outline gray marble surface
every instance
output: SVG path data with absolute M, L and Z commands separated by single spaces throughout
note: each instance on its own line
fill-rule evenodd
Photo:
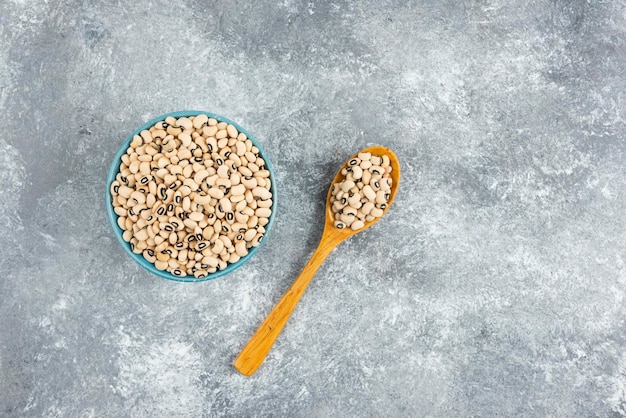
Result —
M 0 272 L 0 416 L 101 417 L 142 416 L 439 417 L 462 416 L 616 416 L 626 414 L 626 78 L 626 5 L 623 1 L 339 2 L 256 1 L 51 1 L 5 0 L 0 5 Z M 153 277 L 128 258 L 114 239 L 105 215 L 105 175 L 116 149 L 131 131 L 154 116 L 187 108 L 219 113 L 240 123 L 260 140 L 275 166 L 280 198 L 277 222 L 264 247 L 247 265 L 229 276 L 198 284 L 181 284 Z M 375 227 L 339 246 L 322 266 L 262 368 L 248 379 L 231 367 L 236 355 L 306 262 L 321 237 L 324 195 L 337 168 L 352 153 L 373 143 L 390 147 L 401 157 L 401 188 L 392 209 Z

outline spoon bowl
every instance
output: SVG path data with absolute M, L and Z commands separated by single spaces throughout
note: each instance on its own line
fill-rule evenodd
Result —
M 330 200 L 334 184 L 339 183 L 343 177 L 341 172 L 352 158 L 356 157 L 358 153 L 344 163 L 337 173 L 332 182 L 326 200 L 325 221 L 323 233 L 317 248 L 298 277 L 262 323 L 235 360 L 234 366 L 242 374 L 249 376 L 255 372 L 261 365 L 290 316 L 313 276 L 328 255 L 343 241 L 350 237 L 371 227 L 385 215 L 391 206 L 399 186 L 400 176 L 400 166 L 398 158 L 390 149 L 380 146 L 373 146 L 362 150 L 359 153 L 369 152 L 374 155 L 388 155 L 390 162 L 392 183 L 387 206 L 383 211 L 383 215 L 368 222 L 361 228 L 357 230 L 346 228 L 340 229 L 334 226 L 333 221 L 334 217 Z
M 391 206 L 397 192 L 400 179 L 400 167 L 398 158 L 393 151 L 388 148 L 381 146 L 373 146 L 362 150 L 348 159 L 339 170 L 333 179 L 326 198 L 325 221 L 324 231 L 321 241 L 328 235 L 333 237 L 333 242 L 336 242 L 335 246 L 344 240 L 371 227 L 385 215 Z M 387 202 L 387 206 L 383 211 L 383 215 L 365 223 L 364 227 L 357 230 L 353 230 L 349 228 L 337 229 L 333 223 L 333 218 L 332 205 L 330 201 L 332 195 L 333 185 L 340 182 L 344 176 L 340 173 L 347 166 L 347 162 L 356 157 L 359 153 L 370 153 L 373 155 L 387 155 L 390 160 L 392 184 L 389 198 Z

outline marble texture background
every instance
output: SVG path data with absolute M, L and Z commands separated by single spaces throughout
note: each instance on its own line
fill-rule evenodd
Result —
M 0 248 L 0 416 L 102 417 L 184 416 L 397 417 L 420 416 L 626 416 L 626 121 L 626 4 L 622 1 L 395 1 L 347 2 L 151 0 L 123 1 L 59 1 L 7 0 L 0 2 Z M 149 275 L 127 257 L 115 241 L 105 216 L 105 175 L 117 147 L 132 130 L 156 115 L 182 109 L 203 109 L 234 119 L 259 138 L 275 166 L 280 197 L 277 224 L 255 259 L 232 275 L 199 284 L 174 283 Z M 338 247 L 319 271 L 263 366 L 251 379 L 238 374 L 231 365 L 238 352 L 302 268 L 321 237 L 324 195 L 336 170 L 355 151 L 373 144 L 391 147 L 401 158 L 403 182 L 393 207 L 379 224 Z

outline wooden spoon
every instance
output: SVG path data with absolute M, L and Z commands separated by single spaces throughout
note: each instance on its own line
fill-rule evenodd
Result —
M 325 259 L 338 244 L 355 234 L 361 232 L 375 224 L 380 218 L 376 218 L 372 221 L 366 222 L 364 227 L 356 231 L 349 228 L 339 229 L 333 225 L 333 215 L 330 200 L 334 183 L 340 182 L 343 178 L 341 171 L 346 166 L 347 161 L 338 172 L 333 180 L 326 199 L 326 214 L 324 230 L 317 248 L 304 268 L 301 273 L 250 339 L 235 361 L 234 365 L 236 369 L 244 375 L 249 376 L 255 372 L 263 362 L 312 278 Z M 398 158 L 390 149 L 380 146 L 373 146 L 358 152 L 368 152 L 374 155 L 386 155 L 390 158 L 392 184 L 387 206 L 383 211 L 383 215 L 388 211 L 394 199 L 400 181 L 400 168 Z M 356 157 L 356 154 L 348 160 Z

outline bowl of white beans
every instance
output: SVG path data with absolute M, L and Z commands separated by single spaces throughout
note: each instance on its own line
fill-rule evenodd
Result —
M 107 176 L 106 201 L 107 213 L 114 235 L 126 253 L 142 267 L 157 276 L 175 281 L 194 282 L 213 279 L 230 273 L 244 264 L 257 252 L 272 228 L 276 211 L 276 184 L 273 168 L 267 155 L 257 140 L 237 123 L 216 114 L 200 111 L 179 111 L 160 116 L 144 124 L 127 137 L 115 155 Z

